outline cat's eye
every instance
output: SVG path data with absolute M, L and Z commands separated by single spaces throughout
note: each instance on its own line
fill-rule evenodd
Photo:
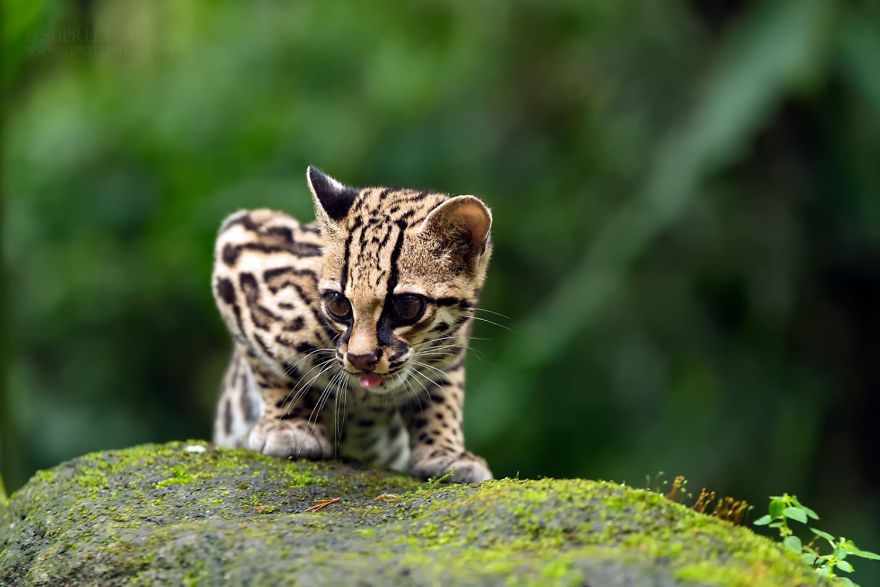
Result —
M 396 322 L 404 324 L 409 324 L 414 323 L 420 319 L 425 312 L 426 304 L 424 297 L 414 294 L 404 294 L 393 297 L 392 301 L 392 313 Z
M 349 300 L 342 294 L 338 292 L 327 292 L 322 295 L 325 305 L 325 307 L 330 317 L 338 321 L 346 321 L 350 319 L 352 315 L 352 309 Z

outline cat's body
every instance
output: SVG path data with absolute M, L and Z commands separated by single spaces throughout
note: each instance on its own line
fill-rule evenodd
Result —
M 475 197 L 385 188 L 350 189 L 311 167 L 308 174 L 319 221 L 303 225 L 284 213 L 261 209 L 236 213 L 222 224 L 214 258 L 213 288 L 218 307 L 234 339 L 234 353 L 222 385 L 214 432 L 216 444 L 249 448 L 277 456 L 328 458 L 338 455 L 412 472 L 419 477 L 439 477 L 449 472 L 453 481 L 476 482 L 492 478 L 484 460 L 465 451 L 461 429 L 465 355 L 473 312 L 490 257 L 488 209 Z

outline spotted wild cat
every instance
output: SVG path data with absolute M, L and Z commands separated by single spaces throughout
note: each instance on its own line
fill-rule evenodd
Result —
M 475 307 L 491 254 L 491 213 L 482 201 L 472 195 L 452 196 L 429 191 L 377 187 L 358 189 L 346 186 L 310 166 L 306 174 L 318 220 L 304 225 L 285 213 L 263 209 L 239 212 L 224 220 L 216 244 L 212 285 L 218 308 L 234 339 L 234 353 L 222 384 L 213 437 L 218 445 L 244 447 L 280 457 L 330 458 L 337 454 L 402 470 L 423 478 L 449 475 L 453 482 L 478 482 L 493 478 L 485 460 L 466 451 L 462 431 L 464 360 Z

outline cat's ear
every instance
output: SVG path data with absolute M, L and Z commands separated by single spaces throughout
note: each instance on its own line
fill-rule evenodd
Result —
M 444 202 L 429 213 L 418 231 L 439 242 L 441 246 L 469 263 L 485 253 L 488 243 L 492 220 L 492 216 L 488 207 L 477 197 L 470 195 L 464 195 L 451 198 Z
M 313 197 L 317 216 L 326 224 L 332 222 L 337 223 L 345 217 L 352 205 L 359 190 L 343 184 L 310 164 L 307 169 L 307 181 Z

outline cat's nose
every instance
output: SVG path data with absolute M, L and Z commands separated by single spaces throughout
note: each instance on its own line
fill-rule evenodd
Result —
M 368 372 L 373 370 L 376 366 L 378 362 L 378 355 L 374 353 L 359 354 L 347 353 L 346 358 L 351 365 L 360 370 Z

